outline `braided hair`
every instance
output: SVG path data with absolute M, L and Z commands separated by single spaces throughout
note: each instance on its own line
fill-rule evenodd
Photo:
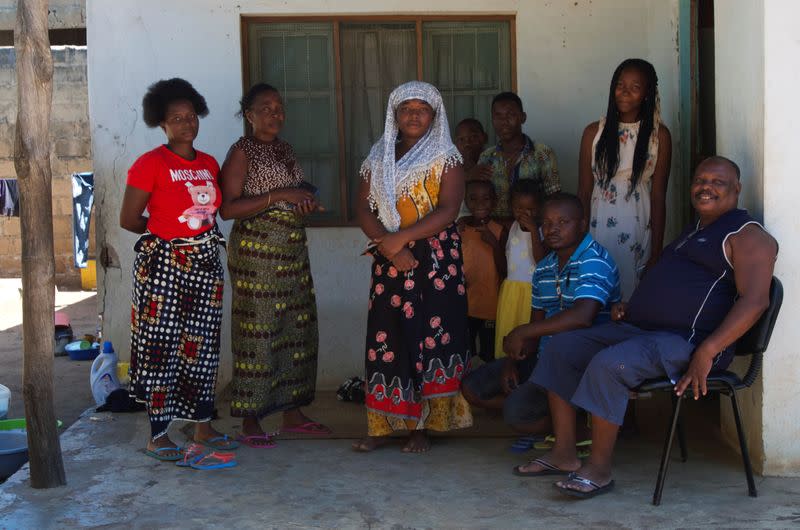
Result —
M 608 99 L 608 103 L 604 128 L 598 140 L 595 152 L 595 166 L 604 173 L 603 187 L 608 185 L 618 169 L 619 163 L 619 140 L 618 136 L 619 122 L 619 116 L 615 99 L 615 92 L 618 81 L 623 71 L 627 69 L 635 69 L 646 77 L 646 95 L 642 102 L 638 118 L 641 122 L 635 145 L 631 178 L 631 191 L 635 188 L 646 166 L 648 155 L 648 147 L 651 135 L 655 126 L 654 119 L 657 108 L 657 88 L 658 80 L 656 72 L 652 64 L 642 59 L 633 58 L 624 60 L 615 70 L 611 80 Z

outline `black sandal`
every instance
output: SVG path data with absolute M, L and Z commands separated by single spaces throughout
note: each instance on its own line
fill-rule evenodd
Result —
M 612 491 L 616 482 L 613 480 L 603 486 L 589 479 L 580 476 L 576 473 L 570 473 L 565 482 L 576 482 L 585 486 L 591 487 L 593 489 L 586 491 L 582 491 L 566 487 L 557 483 L 552 484 L 560 491 L 565 494 L 582 499 L 587 499 Z

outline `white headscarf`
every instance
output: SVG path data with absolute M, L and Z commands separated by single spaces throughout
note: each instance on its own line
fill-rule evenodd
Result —
M 396 205 L 399 196 L 406 195 L 417 182 L 426 177 L 434 165 L 439 164 L 446 168 L 462 162 L 462 158 L 451 140 L 449 126 L 441 95 L 437 89 L 430 84 L 419 81 L 410 81 L 399 86 L 390 94 L 386 113 L 384 135 L 372 147 L 368 156 L 362 164 L 360 174 L 365 178 L 369 175 L 371 182 L 368 199 L 373 210 L 377 210 L 378 217 L 387 230 L 394 232 L 399 230 L 401 220 Z M 431 106 L 435 114 L 429 130 L 400 160 L 395 161 L 395 149 L 399 130 L 394 116 L 400 104 L 413 99 L 424 101 Z

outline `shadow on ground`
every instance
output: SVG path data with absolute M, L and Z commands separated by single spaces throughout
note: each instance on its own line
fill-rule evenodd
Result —
M 89 384 L 89 376 L 91 361 L 72 361 L 66 356 L 54 357 L 54 375 L 55 409 L 56 417 L 63 422 L 65 428 L 72 424 L 86 408 L 94 403 Z M 16 325 L 0 331 L 0 382 L 11 390 L 11 399 L 8 418 L 24 418 L 24 405 L 22 397 L 23 357 L 22 325 Z M 96 295 L 93 294 L 78 302 L 61 306 L 57 304 L 56 309 L 66 311 L 72 320 L 71 324 L 76 337 L 95 332 L 97 317 Z M 4 303 L 8 304 L 13 303 L 19 304 L 17 292 L 7 294 L 5 288 L 3 297 L 16 296 L 17 300 L 8 299 Z
M 547 527 L 636 528 L 724 527 L 733 528 L 786 528 L 800 524 L 800 479 L 757 478 L 760 498 L 749 498 L 739 457 L 710 437 L 700 438 L 690 426 L 688 463 L 673 460 L 660 508 L 649 505 L 658 465 L 663 428 L 620 443 L 615 467 L 616 491 L 589 501 L 575 501 L 561 496 L 552 486 L 553 478 L 521 478 L 511 475 L 511 468 L 538 454 L 516 455 L 507 450 L 512 440 L 498 419 L 478 412 L 475 432 L 435 438 L 431 452 L 421 455 L 401 454 L 399 442 L 370 454 L 352 452 L 348 436 L 364 418 L 360 406 L 336 401 L 332 393 L 320 393 L 309 414 L 333 427 L 340 437 L 329 439 L 290 439 L 279 436 L 277 448 L 267 449 L 240 448 L 238 468 L 200 472 L 156 461 L 141 452 L 149 429 L 145 413 L 115 415 L 109 421 L 94 421 L 86 414 L 62 436 L 68 486 L 49 490 L 34 490 L 29 487 L 27 466 L 0 488 L 0 527 L 62 528 L 67 527 L 140 528 L 541 528 Z M 223 416 L 217 425 L 232 433 L 237 422 Z M 177 424 L 170 433 L 177 442 L 185 440 Z

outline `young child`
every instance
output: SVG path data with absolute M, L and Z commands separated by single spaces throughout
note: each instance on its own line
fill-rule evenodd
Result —
M 475 180 L 466 182 L 466 193 L 465 202 L 470 214 L 458 224 L 462 240 L 462 250 L 466 283 L 470 337 L 470 345 L 484 362 L 489 362 L 495 359 L 495 335 L 494 330 L 500 282 L 506 274 L 506 260 L 503 250 L 503 244 L 506 238 L 504 228 L 490 217 L 497 199 L 492 181 L 482 180 Z
M 488 138 L 483 126 L 480 121 L 474 118 L 465 118 L 456 126 L 454 142 L 463 159 L 463 169 L 465 176 L 465 181 L 475 180 L 480 178 L 480 169 L 477 164 Z M 466 217 L 471 214 L 463 201 L 459 213 L 459 220 Z
M 543 258 L 547 251 L 542 241 L 537 222 L 541 203 L 538 183 L 530 178 L 517 181 L 510 189 L 510 205 L 514 221 L 509 230 L 505 248 L 506 269 L 507 273 L 500 288 L 495 330 L 496 334 L 494 349 L 497 356 L 503 356 L 502 339 L 516 327 L 529 322 L 531 311 L 531 280 L 537 261 Z
M 456 126 L 455 133 L 455 144 L 463 159 L 463 168 L 466 180 L 473 180 L 474 176 L 472 174 L 473 170 L 477 165 L 478 161 L 488 139 L 488 137 L 481 122 L 474 118 L 465 118 Z

